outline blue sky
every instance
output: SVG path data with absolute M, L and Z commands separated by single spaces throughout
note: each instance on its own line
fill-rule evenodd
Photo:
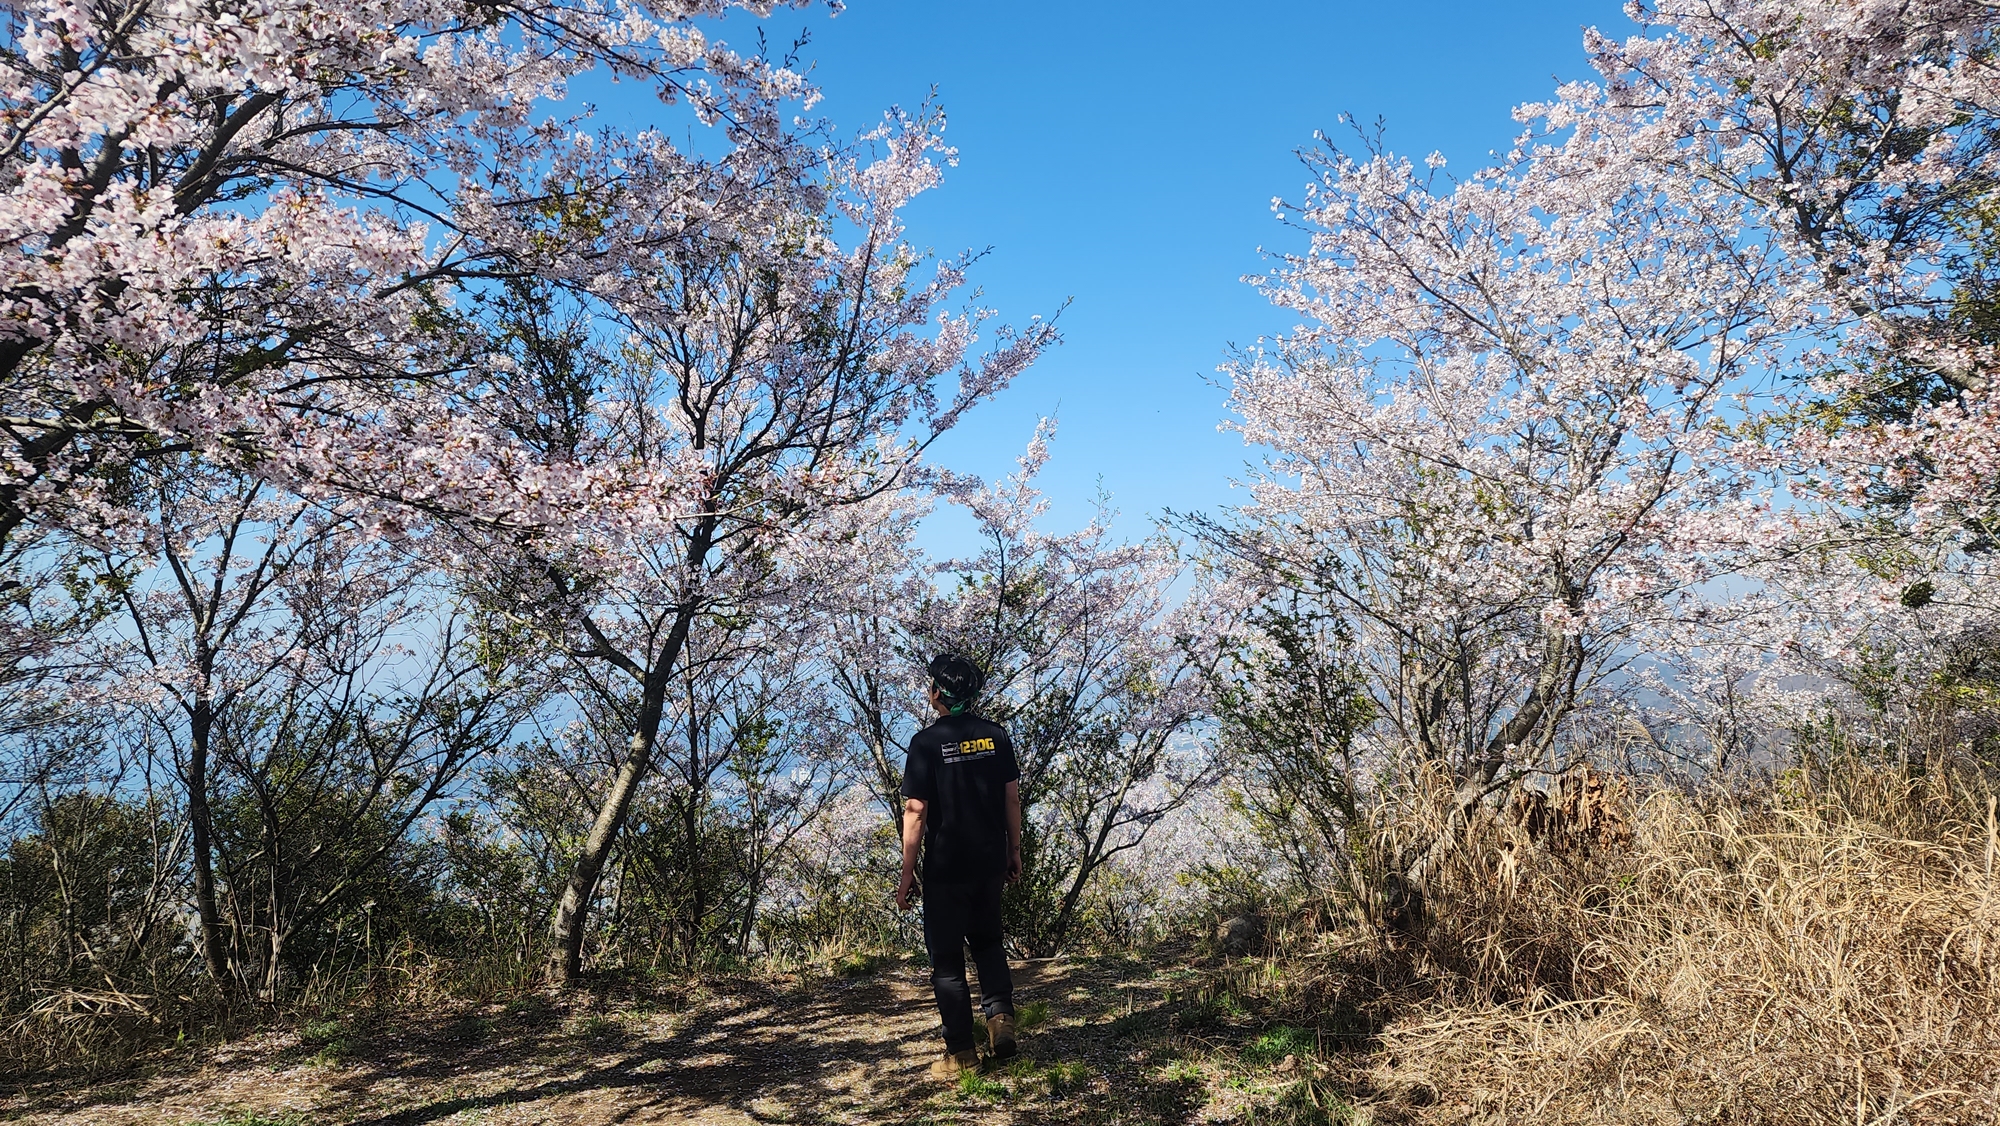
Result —
M 1083 521 L 1100 486 L 1110 493 L 1127 535 L 1143 534 L 1161 509 L 1212 509 L 1241 501 L 1228 483 L 1256 453 L 1216 427 L 1225 414 L 1225 391 L 1209 382 L 1233 345 L 1290 327 L 1240 277 L 1264 269 L 1260 248 L 1298 248 L 1302 237 L 1272 218 L 1272 196 L 1297 197 L 1307 177 L 1293 154 L 1320 130 L 1339 136 L 1338 115 L 1386 119 L 1390 147 L 1417 157 L 1440 150 L 1462 176 L 1514 138 L 1513 105 L 1547 96 L 1557 79 L 1589 77 L 1581 28 L 1633 31 L 1614 0 L 1273 4 L 900 0 L 852 0 L 842 15 L 782 9 L 765 24 L 774 44 L 807 29 L 812 37 L 802 57 L 827 97 L 819 110 L 848 132 L 867 126 L 889 105 L 917 106 L 935 85 L 961 163 L 907 212 L 912 241 L 942 253 L 992 247 L 972 277 L 1004 319 L 1019 321 L 1072 300 L 1060 323 L 1067 341 L 939 446 L 938 457 L 956 469 L 990 475 L 1007 472 L 1042 415 L 1057 414 L 1061 426 L 1044 482 L 1058 527 Z M 947 551 L 966 542 L 949 515 L 927 537 Z M 749 30 L 732 19 L 727 36 Z

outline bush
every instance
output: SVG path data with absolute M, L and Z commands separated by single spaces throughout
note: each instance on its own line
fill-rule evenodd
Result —
M 173 1015 L 174 969 L 188 957 L 185 932 L 172 917 L 175 873 L 162 865 L 176 831 L 157 807 L 105 795 L 80 793 L 58 796 L 35 807 L 26 827 L 0 854 L 0 1014 L 9 1027 L 0 1040 L 0 1064 L 11 1070 L 114 1063 Z
M 1394 1101 L 1418 1108 L 1449 1092 L 1487 1115 L 1533 1114 L 1537 1123 L 1699 1120 L 1780 1123 L 1845 1119 L 1937 1124 L 1991 1120 L 2000 1104 L 2000 891 L 1993 872 L 2000 834 L 1984 783 L 1937 773 L 1914 781 L 1891 769 L 1852 764 L 1809 784 L 1801 773 L 1785 776 L 1766 792 L 1696 798 L 1668 791 L 1637 801 L 1618 793 L 1603 811 L 1624 824 L 1608 841 L 1534 832 L 1535 822 L 1498 815 L 1478 819 L 1425 880 L 1429 908 L 1424 926 L 1406 943 L 1385 945 L 1380 955 L 1429 1001 L 1382 1030 L 1368 1081 Z

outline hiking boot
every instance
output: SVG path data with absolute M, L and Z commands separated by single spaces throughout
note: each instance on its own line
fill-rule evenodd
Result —
M 1015 1017 L 1010 1012 L 991 1016 L 986 1020 L 991 1054 L 995 1059 L 1005 1059 L 1013 1057 L 1017 1051 Z
M 978 1070 L 980 1060 L 975 1048 L 956 1053 L 946 1052 L 930 1066 L 930 1073 L 933 1078 L 949 1083 L 956 1083 L 963 1072 Z

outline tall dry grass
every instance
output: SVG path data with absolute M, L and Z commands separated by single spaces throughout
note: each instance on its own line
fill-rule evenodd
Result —
M 48 991 L 23 1013 L 0 1019 L 0 1090 L 11 1080 L 51 1074 L 85 1076 L 115 1073 L 147 1057 L 225 1041 L 271 1023 L 300 1023 L 353 1011 L 433 1011 L 459 1003 L 510 1000 L 541 989 L 545 984 L 541 964 L 510 959 L 442 957 L 408 943 L 392 948 L 374 964 L 313 971 L 290 985 L 282 1000 L 274 1003 L 214 990 L 179 996 L 132 995 L 108 989 Z
M 1910 782 L 1893 771 L 1856 766 L 1809 781 L 1794 774 L 1756 796 L 1659 793 L 1636 802 L 1622 787 L 1572 775 L 1549 801 L 1525 800 L 1457 827 L 1426 872 L 1423 922 L 1385 958 L 1401 963 L 1404 1001 L 1382 1032 L 1364 1076 L 1379 1118 L 1425 1122 L 1958 1124 L 2000 1122 L 2000 836 L 1992 795 L 1980 781 L 1936 775 Z M 1451 795 L 1441 787 L 1400 811 L 1401 825 L 1441 829 Z

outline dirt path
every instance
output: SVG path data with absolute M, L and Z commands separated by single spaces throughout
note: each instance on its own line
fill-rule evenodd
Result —
M 1108 1029 L 1125 998 L 1118 973 L 1067 966 L 1028 966 L 1017 972 L 1017 1002 L 1046 1004 L 1052 1018 L 1024 1040 L 1022 1060 L 962 1089 L 947 1088 L 925 1074 L 937 1049 L 936 1016 L 922 971 L 898 966 L 870 976 L 793 984 L 731 981 L 692 995 L 650 993 L 556 1008 L 538 999 L 366 1023 L 365 1018 L 254 1037 L 204 1053 L 199 1063 L 158 1066 L 142 1077 L 91 1085 L 26 1089 L 0 1103 L 0 1119 L 65 1126 L 91 1123 L 174 1126 L 422 1126 L 433 1123 L 718 1124 L 760 1123 L 1011 1122 L 1189 1123 L 1203 1101 L 1188 1076 L 1168 1080 L 1141 1040 Z

